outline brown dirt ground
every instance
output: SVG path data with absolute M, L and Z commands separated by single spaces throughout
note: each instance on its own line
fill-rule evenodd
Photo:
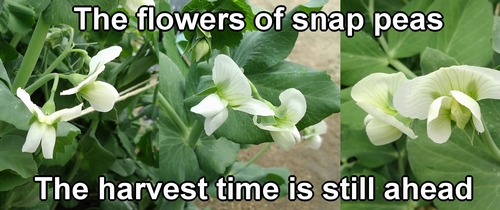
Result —
M 304 209 L 332 209 L 336 210 L 340 209 L 340 201 L 330 202 L 324 201 L 321 197 L 321 186 L 324 182 L 329 180 L 336 181 L 340 180 L 340 114 L 335 114 L 325 119 L 329 126 L 327 134 L 323 135 L 323 142 L 322 147 L 318 150 L 310 149 L 304 144 L 297 145 L 291 150 L 287 152 L 281 149 L 275 144 L 259 159 L 256 163 L 264 167 L 273 167 L 286 166 L 297 178 L 297 182 L 304 180 L 310 181 L 313 185 L 315 194 L 314 198 L 310 202 L 294 201 L 290 201 L 286 198 L 279 199 L 274 202 L 263 201 L 221 202 L 215 198 L 211 198 L 208 202 L 197 201 L 196 203 L 200 208 L 208 207 L 212 209 Z M 315 32 L 308 31 L 300 33 L 296 45 L 288 59 L 288 60 L 312 67 L 319 70 L 326 70 L 331 76 L 333 81 L 339 84 L 340 78 L 340 34 L 337 32 Z M 275 0 L 271 1 L 261 0 L 250 0 L 249 2 L 271 11 L 278 5 L 285 5 L 289 9 L 299 4 L 307 3 L 309 0 Z M 241 161 L 247 161 L 265 145 L 261 144 L 241 151 L 238 156 Z M 322 8 L 328 15 L 331 11 L 340 11 L 340 0 L 331 0 Z

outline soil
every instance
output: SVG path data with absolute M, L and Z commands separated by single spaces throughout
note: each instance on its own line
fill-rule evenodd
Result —
M 207 202 L 196 201 L 197 206 L 201 208 L 220 209 L 300 209 L 304 210 L 313 209 L 340 209 L 340 201 L 330 202 L 324 201 L 321 196 L 321 187 L 324 182 L 329 181 L 338 181 L 340 177 L 340 114 L 335 114 L 325 119 L 328 125 L 328 133 L 323 136 L 323 143 L 320 149 L 316 150 L 309 148 L 304 144 L 298 144 L 291 150 L 287 152 L 281 149 L 275 144 L 259 159 L 255 162 L 264 167 L 273 167 L 286 166 L 297 178 L 297 183 L 300 181 L 308 181 L 313 184 L 315 196 L 311 201 L 306 202 L 298 201 L 290 201 L 285 197 L 273 202 L 262 201 L 220 202 L 216 198 L 212 198 Z M 306 31 L 300 33 L 296 45 L 287 60 L 295 62 L 321 70 L 327 71 L 331 76 L 333 81 L 339 84 L 340 78 L 340 33 L 328 31 L 326 32 L 316 32 Z M 248 0 L 252 4 L 257 5 L 272 12 L 277 5 L 285 5 L 289 10 L 297 5 L 307 3 L 309 0 L 275 0 L 271 1 L 261 0 Z M 265 144 L 253 146 L 239 152 L 239 159 L 242 161 L 249 161 Z M 322 9 L 328 14 L 331 12 L 340 10 L 340 0 L 330 0 Z

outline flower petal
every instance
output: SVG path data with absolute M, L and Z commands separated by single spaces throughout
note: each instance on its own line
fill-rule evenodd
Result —
M 204 98 L 200 103 L 194 106 L 190 109 L 190 111 L 195 113 L 200 114 L 207 118 L 215 116 L 227 107 L 228 103 L 226 100 L 222 100 L 217 94 L 213 93 Z
M 263 130 L 273 131 L 284 132 L 291 132 L 295 126 L 296 125 L 287 125 L 289 124 L 283 125 L 279 125 L 280 127 L 268 125 L 264 125 L 257 122 L 258 118 L 256 115 L 253 117 L 253 121 L 256 126 Z
M 271 131 L 270 133 L 273 139 L 283 150 L 287 151 L 289 150 L 295 145 L 296 141 L 292 132 L 282 131 L 283 132 L 277 131 Z
M 267 105 L 265 103 L 255 99 L 252 98 L 250 99 L 239 106 L 238 107 L 234 107 L 233 109 L 247 113 L 252 115 L 265 116 L 274 116 L 275 114 L 273 110 Z
M 451 90 L 457 90 L 466 94 L 475 100 L 479 100 L 488 98 L 493 99 L 500 99 L 500 75 L 498 71 L 490 69 L 477 67 L 465 66 L 450 66 L 452 67 L 442 68 L 429 74 L 411 80 L 403 84 L 396 92 L 394 96 L 394 105 L 396 109 L 401 115 L 413 118 L 424 119 L 428 116 L 429 105 L 439 96 L 448 96 Z
M 48 116 L 48 124 L 50 124 L 57 123 L 61 121 L 65 121 L 68 119 L 78 116 L 81 112 L 83 104 L 84 103 L 81 104 L 76 106 L 72 108 L 68 108 L 59 110 L 55 112 Z
M 400 138 L 402 136 L 402 132 L 400 130 L 393 126 L 387 123 L 376 118 L 372 118 L 374 119 L 369 120 L 367 124 L 366 125 L 366 132 L 369 139 L 372 143 L 373 144 L 377 146 L 388 144 L 393 142 Z
M 322 137 L 319 135 L 314 135 L 310 137 L 306 140 L 306 142 L 307 146 L 313 149 L 319 149 L 321 147 L 322 141 Z
M 304 116 L 306 112 L 307 106 L 306 100 L 303 94 L 298 90 L 294 88 L 290 88 L 280 93 L 279 98 L 282 104 L 278 108 L 278 113 L 276 113 L 279 118 L 286 119 L 287 122 L 294 125 L 298 123 Z M 278 115 L 283 115 L 281 116 Z
M 91 75 L 86 78 L 76 86 L 72 88 L 65 90 L 60 93 L 60 95 L 70 95 L 78 93 L 81 89 L 83 89 L 85 85 L 92 84 L 97 79 L 98 75 L 99 74 L 94 74 L 92 75 Z
M 212 117 L 207 117 L 205 120 L 204 128 L 207 135 L 208 136 L 212 135 L 220 126 L 224 123 L 228 116 L 228 111 L 225 107 L 224 109 L 219 112 L 219 113 Z
M 470 110 L 472 114 L 473 123 L 476 128 L 477 131 L 481 133 L 484 132 L 484 128 L 483 124 L 481 120 L 481 113 L 479 105 L 476 101 L 467 95 L 459 91 L 452 90 L 450 92 L 457 102 L 464 106 Z
M 122 48 L 118 46 L 113 46 L 108 48 L 107 48 L 100 51 L 94 56 L 91 59 L 89 63 L 89 75 L 93 75 L 94 74 L 99 75 L 105 68 L 105 64 L 113 60 L 119 56 L 122 50 Z
M 232 106 L 242 105 L 240 104 L 244 102 L 251 96 L 251 89 L 248 80 L 239 67 L 231 58 L 225 55 L 221 54 L 216 57 L 214 63 L 212 78 L 216 86 L 221 93 L 221 97 L 229 101 Z
M 39 107 L 31 101 L 30 96 L 24 89 L 18 88 L 16 92 L 16 94 L 26 106 L 30 111 L 31 113 L 36 115 L 37 117 L 41 118 L 44 116 L 45 116 Z
M 30 127 L 27 134 L 26 140 L 22 148 L 22 152 L 27 152 L 31 153 L 35 152 L 38 147 L 43 136 L 46 131 L 47 126 L 46 124 L 35 121 Z
M 407 124 L 404 123 L 399 120 L 394 116 L 392 116 L 386 113 L 377 107 L 374 106 L 370 104 L 368 104 L 364 102 L 358 102 L 357 105 L 367 112 L 369 114 L 365 119 L 365 124 L 366 126 L 369 122 L 368 116 L 370 116 L 370 118 L 374 118 L 384 122 L 394 127 L 404 133 L 409 137 L 413 139 L 417 138 L 417 137 L 411 128 L 408 127 L 408 125 L 412 120 L 408 118 L 400 118 L 407 120 Z
M 436 143 L 442 144 L 447 141 L 451 135 L 451 120 L 449 114 L 449 105 L 451 102 L 451 97 L 440 97 L 433 101 L 429 109 L 429 115 L 427 121 L 427 134 L 430 139 Z
M 91 105 L 96 111 L 103 112 L 107 112 L 111 110 L 119 96 L 117 90 L 111 85 L 107 83 L 99 81 L 95 81 L 84 88 L 80 93 L 82 97 L 89 101 Z
M 353 86 L 351 93 L 351 97 L 357 102 L 361 102 L 370 104 L 377 107 L 382 110 L 388 114 L 395 114 L 396 112 L 393 107 L 393 96 L 396 91 L 402 84 L 408 80 L 403 73 L 399 72 L 399 73 L 390 74 L 382 73 L 374 73 L 369 75 L 361 80 Z
M 42 138 L 41 147 L 42 145 L 42 150 L 44 158 L 48 159 L 52 159 L 53 157 L 53 153 L 55 145 L 56 139 L 56 131 L 54 127 L 52 126 L 48 126 L 48 124 L 45 132 Z

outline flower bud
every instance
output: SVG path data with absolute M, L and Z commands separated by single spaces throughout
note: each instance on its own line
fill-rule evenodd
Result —
M 205 39 L 201 39 L 196 45 L 193 52 L 194 52 L 195 56 L 197 62 L 204 56 L 208 54 L 210 51 L 210 47 L 208 43 Z

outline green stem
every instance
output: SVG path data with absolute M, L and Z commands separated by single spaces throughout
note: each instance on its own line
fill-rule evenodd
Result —
M 22 35 L 18 33 L 15 33 L 9 44 L 11 46 L 14 48 L 16 48 L 17 44 L 18 44 L 22 37 Z
M 220 52 L 223 54 L 228 55 L 226 56 L 230 56 L 230 51 L 228 46 L 224 46 L 221 50 Z
M 54 96 L 57 90 L 59 79 L 59 78 L 58 74 L 55 74 L 55 75 L 52 88 L 51 90 L 51 94 L 49 100 L 50 101 L 54 101 Z
M 398 152 L 398 172 L 400 177 L 404 176 L 405 174 L 406 169 L 406 165 L 405 150 L 400 151 L 402 152 Z
M 204 130 L 203 124 L 196 120 L 187 139 L 188 144 L 191 148 L 195 149 L 197 143 Z
M 76 156 L 76 160 L 70 173 L 67 179 L 65 180 L 69 183 L 71 183 L 72 179 L 75 177 L 81 166 L 81 163 L 83 159 L 83 154 L 79 151 L 74 155 Z M 53 202 L 50 209 L 52 210 L 56 209 L 57 206 L 59 201 L 57 200 Z
M 411 79 L 418 77 L 408 68 L 402 63 L 398 60 L 396 59 L 392 59 L 388 61 L 390 62 L 389 63 L 395 68 L 399 71 L 404 73 L 405 75 Z
M 175 111 L 174 109 L 170 104 L 164 97 L 162 94 L 158 94 L 158 95 L 160 106 L 164 108 L 168 117 L 172 120 L 174 121 L 174 122 L 178 127 L 184 135 L 184 136 L 188 136 L 189 134 L 189 130 L 179 116 Z
M 57 75 L 56 73 L 52 73 L 44 76 L 40 78 L 32 84 L 25 89 L 27 93 L 31 94 L 30 95 L 36 90 L 49 81 L 55 78 Z
M 381 35 L 378 39 L 379 42 L 382 48 L 385 52 L 389 58 L 390 59 L 394 58 L 393 57 L 392 53 L 389 51 L 389 47 L 388 44 L 383 35 Z
M 68 43 L 63 51 L 50 66 L 46 69 L 42 75 L 43 76 L 51 73 L 66 57 L 72 50 L 73 47 L 74 31 L 72 28 L 69 28 L 70 36 L 69 42 Z
M 485 129 L 483 133 L 480 133 L 480 135 L 487 149 L 490 152 L 494 159 L 500 163 L 500 151 L 499 149 L 492 138 L 487 127 L 485 123 L 483 122 L 484 127 Z
M 269 149 L 273 142 L 268 142 L 270 143 L 267 143 L 265 147 L 264 147 L 256 154 L 249 160 L 251 161 L 248 161 L 244 168 L 248 167 L 249 166 L 257 160 Z
M 44 45 L 45 39 L 49 29 L 50 25 L 44 22 L 41 15 L 37 23 L 35 28 L 25 55 L 20 66 L 18 73 L 14 80 L 12 88 L 14 94 L 18 87 L 24 88 L 28 82 L 29 79 L 33 72 L 35 66 L 40 55 L 42 49 Z
M 253 94 L 256 99 L 263 102 L 271 108 L 275 107 L 274 106 L 274 105 L 260 96 L 260 94 L 259 94 L 257 89 L 251 81 L 247 79 L 249 84 L 250 84 L 251 90 Z

